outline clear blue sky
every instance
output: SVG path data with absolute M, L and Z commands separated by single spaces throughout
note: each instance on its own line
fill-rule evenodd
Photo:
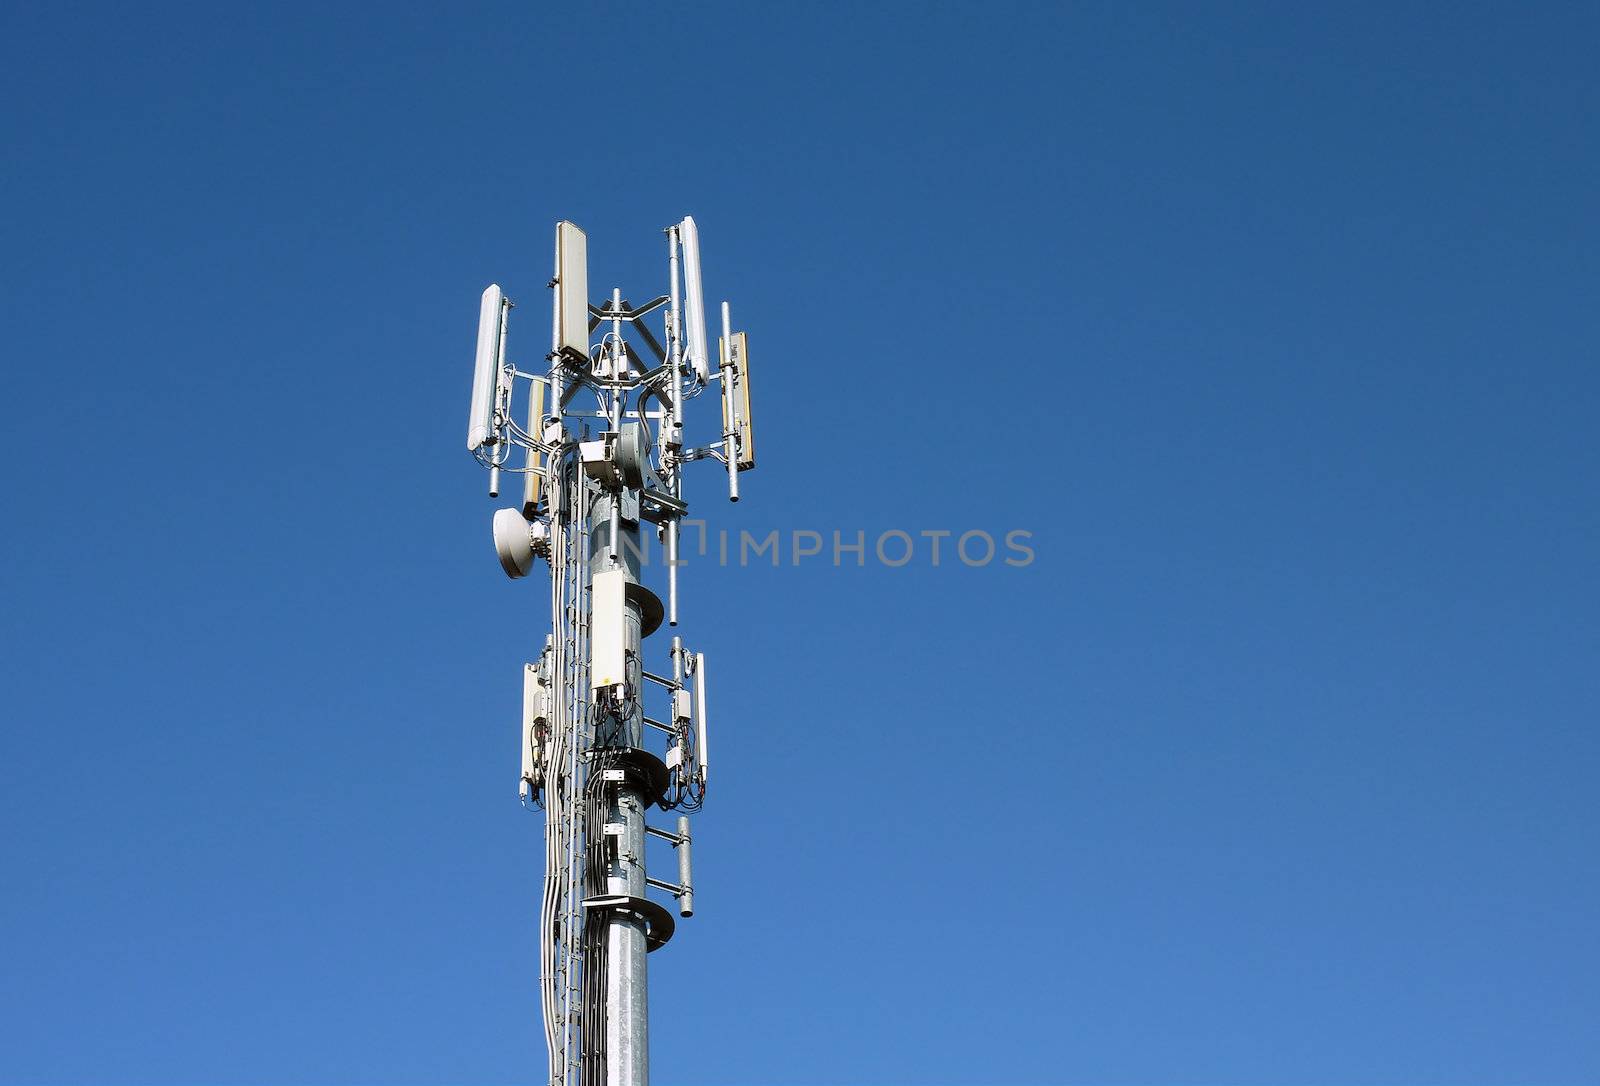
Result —
M 752 334 L 762 459 L 739 506 L 700 506 L 733 530 L 1031 529 L 1032 567 L 690 569 L 684 630 L 712 655 L 719 771 L 696 838 L 700 913 L 652 963 L 655 1079 L 664 1086 L 1570 1084 L 1600 1081 L 1597 369 L 1597 17 L 1591 5 L 1100 6 L 475 7 L 10 5 L 0 17 L 0 342 L 5 352 L 0 670 L 0 1082 L 365 1086 L 535 1082 L 543 1072 L 534 969 L 541 824 L 515 802 L 518 667 L 544 635 L 542 579 L 508 584 L 493 559 L 482 474 L 461 448 L 479 290 L 493 279 L 525 303 L 525 344 L 539 340 L 554 219 L 588 229 L 595 289 L 659 290 L 663 225 L 692 212 L 703 228 L 708 288 Z

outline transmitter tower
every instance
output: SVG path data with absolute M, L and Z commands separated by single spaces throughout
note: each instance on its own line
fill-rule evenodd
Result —
M 525 578 L 538 563 L 549 568 L 550 632 L 523 674 L 520 787 L 523 804 L 544 810 L 545 871 L 539 917 L 541 997 L 550 1086 L 648 1086 L 647 957 L 671 940 L 677 920 L 694 912 L 691 819 L 705 801 L 709 765 L 706 657 L 678 635 L 680 530 L 687 512 L 685 468 L 702 459 L 724 465 L 728 499 L 738 501 L 740 474 L 754 467 L 746 336 L 731 329 L 729 305 L 723 301 L 715 369 L 708 346 L 698 230 L 692 217 L 666 227 L 668 292 L 635 305 L 615 288 L 597 304 L 588 295 L 587 235 L 570 221 L 556 225 L 550 346 L 541 363 L 523 368 L 508 359 L 508 328 L 514 305 L 497 284 L 482 293 L 467 440 L 468 450 L 488 470 L 490 498 L 499 497 L 503 477 L 519 480 L 521 501 L 493 515 L 493 537 L 500 564 L 510 578 Z M 716 439 L 697 446 L 685 443 L 685 411 L 715 384 L 722 409 Z M 677 861 L 671 879 L 651 875 L 645 858 L 650 837 L 671 845 Z M 649 583 L 648 532 L 665 552 L 665 603 Z M 670 825 L 651 824 L 652 809 L 676 815 Z M 673 633 L 650 641 L 666 625 Z

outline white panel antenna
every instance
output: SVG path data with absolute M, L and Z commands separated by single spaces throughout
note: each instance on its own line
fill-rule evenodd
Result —
M 591 686 L 597 690 L 625 684 L 628 677 L 624 626 L 626 585 L 629 577 L 623 570 L 614 569 L 595 573 L 592 578 L 591 633 Z
M 735 438 L 737 446 L 736 462 L 739 471 L 752 470 L 755 464 L 749 380 L 747 334 L 743 332 L 733 332 L 720 342 L 723 392 L 723 415 L 724 431 Z
M 694 686 L 693 709 L 695 716 L 695 723 L 700 784 L 704 784 L 708 777 L 709 754 L 708 747 L 708 730 L 706 696 L 706 668 L 704 653 L 696 653 L 694 659 Z
M 482 294 L 467 440 L 468 451 L 475 452 L 490 441 L 493 433 L 493 414 L 498 397 L 505 342 L 507 305 L 501 288 L 492 283 Z
M 585 232 L 570 222 L 562 221 L 557 224 L 555 270 L 557 351 L 571 361 L 587 365 L 589 358 L 589 322 L 587 276 L 587 241 Z
M 689 362 L 694 372 L 697 383 L 705 385 L 710 379 L 698 229 L 692 217 L 684 217 L 679 228 L 684 254 L 686 348 Z
M 521 790 L 524 800 L 543 782 L 541 733 L 548 727 L 550 708 L 549 690 L 541 675 L 539 665 L 530 663 L 524 666 Z
M 540 451 L 531 449 L 528 456 L 524 478 L 524 492 L 523 515 L 531 520 L 536 514 L 542 490 L 544 467 L 544 456 Z M 544 416 L 547 379 L 535 378 L 531 382 L 528 410 L 528 432 L 535 435 L 541 431 Z

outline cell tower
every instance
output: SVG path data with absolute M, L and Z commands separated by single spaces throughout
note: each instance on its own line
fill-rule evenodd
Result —
M 708 773 L 706 659 L 674 634 L 659 672 L 646 665 L 643 643 L 664 624 L 677 627 L 679 534 L 686 513 L 685 466 L 700 459 L 724 463 L 729 499 L 739 500 L 739 473 L 754 467 L 746 337 L 731 330 L 728 303 L 722 303 L 718 370 L 709 361 L 697 225 L 688 217 L 666 229 L 670 291 L 635 307 L 616 288 L 599 307 L 588 300 L 587 235 L 569 221 L 556 224 L 551 343 L 546 372 L 525 372 L 507 360 L 507 327 L 513 304 L 495 284 L 482 293 L 467 448 L 489 471 L 489 497 L 498 497 L 503 473 L 522 475 L 521 503 L 493 514 L 494 545 L 507 576 L 522 578 L 542 559 L 551 573 L 550 631 L 537 661 L 524 668 L 521 755 L 521 799 L 545 811 L 545 873 L 539 921 L 541 994 L 550 1086 L 644 1086 L 648 1081 L 647 955 L 671 940 L 676 920 L 649 892 L 669 894 L 683 918 L 693 914 L 690 819 L 704 802 Z M 721 438 L 698 447 L 684 444 L 684 407 L 714 383 L 720 383 Z M 648 875 L 645 843 L 650 836 L 669 842 L 677 852 L 676 882 Z M 666 604 L 645 582 L 647 524 L 665 549 Z M 672 829 L 647 824 L 650 807 L 678 813 Z M 664 347 L 646 322 L 653 314 L 663 321 Z

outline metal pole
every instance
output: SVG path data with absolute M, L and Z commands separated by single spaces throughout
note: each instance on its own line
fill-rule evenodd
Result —
M 677 226 L 668 230 L 670 280 L 669 363 L 671 371 L 672 403 L 671 443 L 674 459 L 669 480 L 674 497 L 681 498 L 683 462 L 677 458 L 682 442 L 684 392 L 682 366 L 679 285 L 679 244 Z M 679 518 L 673 515 L 666 524 L 666 538 L 668 589 L 667 618 L 669 626 L 678 626 L 678 600 Z
M 722 345 L 721 374 L 723 402 L 728 405 L 724 442 L 724 451 L 727 460 L 729 495 L 730 501 L 739 501 L 739 493 L 737 437 L 738 425 L 733 412 L 733 394 L 731 372 L 727 367 L 732 352 L 730 306 L 725 300 L 721 306 L 721 320 L 723 332 Z
M 606 1086 L 648 1086 L 647 940 L 644 920 L 622 911 L 612 911 L 607 915 L 605 935 L 606 979 L 604 998 Z M 645 860 L 645 798 L 628 782 L 615 785 L 606 821 L 623 825 L 607 880 L 608 893 L 644 897 L 647 891 Z M 610 552 L 631 583 L 639 582 L 639 523 L 619 518 L 620 494 L 601 493 L 593 504 L 592 526 L 607 525 L 606 534 L 620 525 L 621 539 L 596 539 L 596 554 Z M 639 603 L 629 594 L 624 625 L 629 690 L 638 692 L 643 684 L 641 653 L 642 616 Z M 626 747 L 643 747 L 643 707 L 635 698 L 624 721 L 622 734 L 616 737 Z
M 680 914 L 685 917 L 692 917 L 694 908 L 692 884 L 691 833 L 689 818 L 680 815 L 677 821 L 677 844 L 680 892 L 679 903 Z

